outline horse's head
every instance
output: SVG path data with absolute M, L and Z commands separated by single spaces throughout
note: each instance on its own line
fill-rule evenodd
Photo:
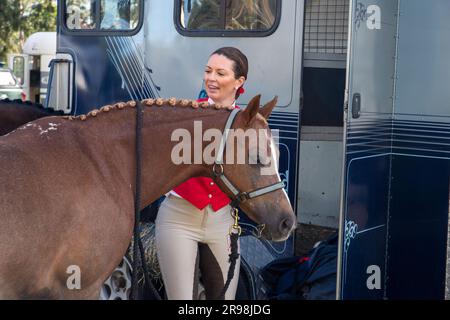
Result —
M 234 200 L 236 192 L 241 193 L 239 206 L 253 221 L 263 226 L 262 236 L 267 239 L 277 241 L 285 240 L 295 228 L 296 218 L 288 197 L 281 184 L 281 180 L 278 171 L 278 150 L 274 142 L 267 120 L 276 104 L 278 98 L 275 98 L 261 108 L 259 106 L 260 96 L 256 96 L 249 103 L 245 110 L 238 112 L 227 139 L 226 147 L 223 153 L 223 168 L 216 165 L 214 170 L 217 174 L 223 172 L 221 187 Z

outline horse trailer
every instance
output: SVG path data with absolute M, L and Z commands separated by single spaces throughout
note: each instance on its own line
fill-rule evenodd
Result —
M 299 222 L 306 232 L 312 226 L 339 232 L 336 299 L 450 298 L 449 190 L 450 91 L 446 87 L 450 80 L 450 40 L 446 37 L 450 31 L 450 3 L 446 0 L 253 0 L 249 1 L 201 0 L 63 0 L 58 2 L 57 41 L 56 58 L 52 60 L 46 106 L 74 115 L 84 114 L 95 108 L 120 101 L 162 97 L 193 98 L 204 96 L 201 70 L 210 53 L 222 46 L 236 46 L 248 56 L 250 67 L 244 93 L 237 103 L 244 107 L 254 95 L 262 94 L 262 102 L 279 95 L 278 104 L 269 121 L 271 128 L 279 130 L 280 173 Z M 269 261 L 294 254 L 294 237 L 280 244 L 252 237 L 253 223 L 244 221 L 245 234 L 241 239 L 242 277 L 246 283 L 247 298 L 264 299 L 267 293 L 259 272 Z
M 25 42 L 21 54 L 8 54 L 8 65 L 18 80 L 24 91 L 27 100 L 38 103 L 44 103 L 46 97 L 50 66 L 49 65 L 51 60 L 55 59 L 56 49 L 56 32 L 38 32 L 29 36 Z

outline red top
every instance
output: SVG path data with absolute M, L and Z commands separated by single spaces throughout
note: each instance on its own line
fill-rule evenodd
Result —
M 177 194 L 189 202 L 196 207 L 201 210 L 210 204 L 213 210 L 217 211 L 222 208 L 229 204 L 231 201 L 225 193 L 220 190 L 220 189 L 212 179 L 208 177 L 195 177 L 187 180 L 173 189 Z M 196 100 L 199 102 L 208 101 L 208 98 L 205 98 Z

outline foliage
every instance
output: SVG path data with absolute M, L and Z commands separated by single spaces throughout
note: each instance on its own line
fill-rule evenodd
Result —
M 6 53 L 18 53 L 22 51 L 22 46 L 29 35 L 39 31 L 56 31 L 56 1 L 52 0 L 0 0 L 0 61 L 5 61 Z

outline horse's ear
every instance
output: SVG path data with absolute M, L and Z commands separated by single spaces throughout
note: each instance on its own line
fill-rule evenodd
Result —
M 273 109 L 276 105 L 278 98 L 278 96 L 275 96 L 274 99 L 269 102 L 262 107 L 259 111 L 260 114 L 266 119 L 268 119 Z
M 243 112 L 244 119 L 247 126 L 252 125 L 251 124 L 256 117 L 257 114 L 259 110 L 260 101 L 261 95 L 256 95 L 258 96 L 253 97 L 246 107 Z

